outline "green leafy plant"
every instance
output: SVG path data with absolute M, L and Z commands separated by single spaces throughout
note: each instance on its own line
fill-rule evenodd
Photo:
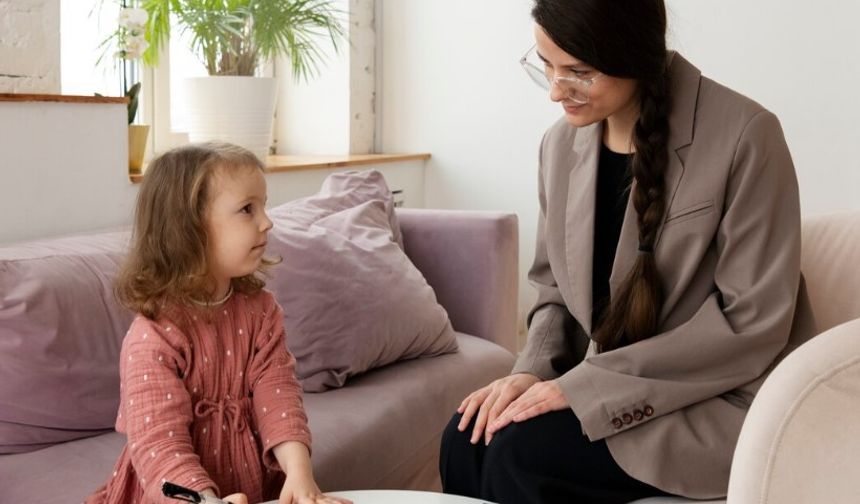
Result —
M 141 83 L 137 82 L 132 86 L 125 92 L 125 96 L 129 99 L 128 106 L 128 124 L 132 124 L 135 118 L 137 112 L 139 101 L 139 96 L 141 87 Z
M 200 58 L 211 75 L 230 75 L 253 76 L 259 62 L 278 56 L 289 57 L 294 75 L 298 79 L 305 79 L 319 72 L 319 63 L 323 58 L 319 41 L 327 37 L 337 52 L 339 43 L 344 37 L 344 31 L 338 18 L 342 13 L 333 6 L 331 0 L 142 0 L 142 7 L 149 15 L 146 30 L 146 37 L 150 45 L 144 55 L 144 63 L 155 65 L 159 51 L 169 39 L 171 28 L 171 15 L 175 17 L 182 30 L 191 36 L 192 49 Z

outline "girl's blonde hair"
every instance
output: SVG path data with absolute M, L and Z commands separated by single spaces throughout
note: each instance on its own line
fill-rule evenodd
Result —
M 241 147 L 225 143 L 212 142 L 185 146 L 173 149 L 159 156 L 149 164 L 137 198 L 134 226 L 129 254 L 118 275 L 114 290 L 120 302 L 129 309 L 152 319 L 157 318 L 166 303 L 192 307 L 192 300 L 205 294 L 210 285 L 207 249 L 206 213 L 215 174 L 220 170 L 249 168 L 264 170 L 264 165 L 253 153 Z M 258 271 L 232 280 L 232 286 L 235 291 L 247 294 L 257 293 L 266 283 L 256 274 L 277 261 L 264 259 Z

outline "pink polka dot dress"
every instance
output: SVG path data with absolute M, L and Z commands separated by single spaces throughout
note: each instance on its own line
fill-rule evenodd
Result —
M 301 388 L 294 374 L 295 360 L 285 347 L 282 311 L 268 291 L 252 295 L 234 294 L 227 302 L 208 315 L 196 310 L 174 310 L 172 320 L 161 318 L 154 321 L 139 315 L 133 322 L 122 346 L 120 367 L 121 397 L 116 429 L 127 435 L 127 442 L 107 483 L 87 499 L 86 503 L 176 503 L 161 494 L 162 482 L 168 481 L 196 490 L 212 487 L 220 496 L 243 491 L 252 503 L 278 498 L 284 477 L 272 451 L 279 443 L 298 440 L 310 447 L 310 434 L 302 403 Z

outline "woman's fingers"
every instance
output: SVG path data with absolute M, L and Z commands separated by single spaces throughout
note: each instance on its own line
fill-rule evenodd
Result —
M 484 402 L 489 395 L 493 385 L 491 384 L 470 394 L 463 402 L 457 411 L 463 415 L 458 425 L 458 431 L 463 432 L 470 422 L 475 412 Z
M 458 429 L 461 433 L 466 429 L 470 422 L 477 409 L 481 406 L 481 402 L 473 399 L 468 403 L 466 407 L 462 413 L 461 419 L 458 425 Z
M 492 425 L 488 426 L 490 433 L 493 434 L 510 424 L 514 416 L 536 403 L 539 399 L 539 395 L 537 392 L 541 389 L 536 385 L 529 388 L 526 392 L 510 403 L 498 417 Z
M 487 427 L 485 430 L 485 444 L 488 445 L 497 429 L 492 429 L 493 426 L 498 418 L 519 395 L 519 391 L 509 385 L 505 385 L 500 393 L 498 398 L 490 408 L 487 420 Z
M 470 442 L 475 445 L 482 437 L 487 423 L 487 419 L 490 409 L 498 397 L 498 391 L 493 390 L 481 405 L 478 411 Z

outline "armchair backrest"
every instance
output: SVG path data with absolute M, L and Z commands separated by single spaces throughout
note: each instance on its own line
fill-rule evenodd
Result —
M 805 279 L 810 308 L 815 320 L 816 332 L 820 333 L 845 322 L 860 317 L 860 212 L 852 212 L 804 218 L 802 236 L 802 258 L 801 269 Z

